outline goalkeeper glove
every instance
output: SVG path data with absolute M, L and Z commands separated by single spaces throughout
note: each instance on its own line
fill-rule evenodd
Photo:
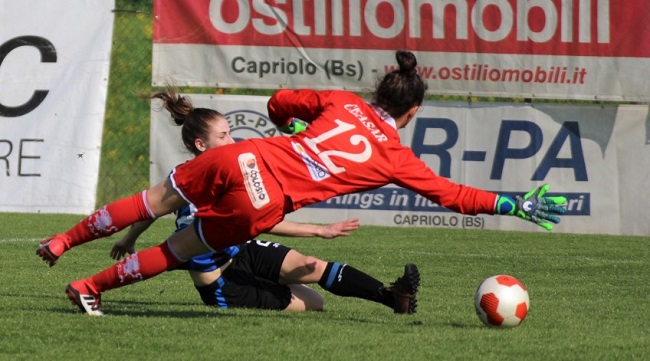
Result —
M 306 125 L 301 121 L 297 120 L 296 118 L 292 118 L 290 122 L 286 125 L 277 128 L 281 131 L 281 132 L 287 134 L 291 134 L 291 135 L 299 133 L 305 130 L 306 129 Z
M 556 215 L 563 215 L 566 211 L 567 200 L 564 196 L 544 197 L 549 187 L 548 183 L 532 190 L 523 196 L 516 196 L 513 200 L 510 196 L 500 195 L 497 198 L 495 214 L 514 215 L 528 221 L 535 223 L 549 231 L 553 229 L 552 223 L 559 224 L 560 218 Z

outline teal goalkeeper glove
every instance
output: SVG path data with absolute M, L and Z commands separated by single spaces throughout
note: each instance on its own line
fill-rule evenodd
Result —
M 532 190 L 523 196 L 516 196 L 514 200 L 510 196 L 499 195 L 497 201 L 495 212 L 497 214 L 510 215 L 514 215 L 528 221 L 535 223 L 549 231 L 553 229 L 552 223 L 559 224 L 560 218 L 556 215 L 561 215 L 565 213 L 567 209 L 567 200 L 564 196 L 544 197 L 549 187 L 548 183 L 541 186 Z
M 287 125 L 279 127 L 278 128 L 281 132 L 287 134 L 291 134 L 291 135 L 299 133 L 305 130 L 306 129 L 306 125 L 301 121 L 297 120 L 296 118 L 292 118 L 290 122 Z

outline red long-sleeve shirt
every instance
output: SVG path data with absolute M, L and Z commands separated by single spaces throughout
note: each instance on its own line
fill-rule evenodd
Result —
M 279 137 L 253 140 L 271 171 L 278 180 L 286 196 L 290 197 L 294 210 L 339 195 L 374 189 L 391 183 L 413 191 L 442 206 L 463 214 L 494 213 L 496 194 L 471 187 L 457 184 L 436 174 L 408 148 L 401 144 L 394 119 L 380 109 L 373 107 L 355 94 L 343 91 L 281 90 L 273 95 L 268 103 L 268 112 L 271 120 L 278 126 L 286 125 L 294 117 L 310 123 L 306 130 L 290 137 Z

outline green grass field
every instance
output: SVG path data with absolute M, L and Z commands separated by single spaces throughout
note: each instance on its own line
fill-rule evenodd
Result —
M 93 317 L 82 314 L 64 297 L 66 283 L 92 274 L 114 263 L 107 254 L 117 236 L 83 245 L 70 251 L 51 269 L 34 254 L 38 242 L 45 236 L 66 230 L 82 217 L 71 215 L 0 214 L 1 287 L 0 330 L 0 360 L 48 359 L 119 360 L 433 360 L 649 360 L 650 354 L 650 242 L 649 238 L 539 233 L 364 227 L 350 237 L 331 240 L 263 238 L 277 240 L 306 254 L 348 263 L 388 283 L 401 274 L 404 263 L 415 262 L 423 274 L 417 315 L 395 315 L 389 308 L 362 300 L 342 298 L 324 292 L 326 312 L 299 313 L 251 310 L 218 310 L 202 305 L 187 275 L 183 271 L 170 272 L 147 281 L 103 294 L 107 317 Z M 483 326 L 474 313 L 473 292 L 484 277 L 504 273 L 518 277 L 529 289 L 531 309 L 523 325 L 513 329 L 493 329 Z M 161 219 L 140 239 L 139 248 L 158 244 L 170 233 L 173 223 L 171 219 Z

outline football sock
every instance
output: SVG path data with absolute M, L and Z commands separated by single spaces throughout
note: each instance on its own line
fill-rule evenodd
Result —
M 318 283 L 322 288 L 336 295 L 346 297 L 356 297 L 380 303 L 392 307 L 393 301 L 391 295 L 383 291 L 384 287 L 383 283 L 367 274 L 356 269 L 346 264 L 341 265 L 337 262 L 329 262 L 321 278 Z
M 161 244 L 135 253 L 93 276 L 86 279 L 87 285 L 97 293 L 99 293 L 151 278 L 167 270 L 175 267 L 183 263 L 176 258 L 166 242 Z
M 109 204 L 91 214 L 65 233 L 66 237 L 61 237 L 64 244 L 64 252 L 71 248 L 95 239 L 106 237 L 118 232 L 130 225 L 139 221 L 147 220 L 156 218 L 148 207 L 146 199 L 146 190 L 130 197 L 124 198 Z

